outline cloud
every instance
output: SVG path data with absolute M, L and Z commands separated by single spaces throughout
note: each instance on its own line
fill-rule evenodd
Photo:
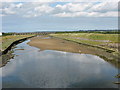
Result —
M 18 15 L 25 17 L 38 17 L 44 15 L 42 16 L 48 15 L 48 16 L 65 17 L 117 17 L 118 15 L 118 3 L 116 2 L 97 2 L 99 3 L 94 2 L 88 3 L 86 2 L 82 3 L 84 2 L 78 3 L 80 2 L 68 3 L 61 4 L 59 3 L 60 4 L 57 3 L 53 6 L 51 5 L 55 3 L 51 2 L 37 2 L 39 3 L 31 2 L 24 3 L 26 2 L 22 3 L 3 3 L 2 8 L 0 10 L 1 10 L 3 15 L 0 16 L 13 15 L 15 14 Z
M 28 3 L 25 5 L 24 6 L 25 9 L 23 10 L 21 10 L 21 12 L 24 11 L 24 15 L 22 16 L 27 17 L 35 17 L 48 14 L 52 12 L 54 9 L 54 8 L 49 6 L 49 4 L 44 2 L 45 3 L 29 3 L 28 5 Z
M 64 12 L 62 13 L 56 14 L 53 16 L 62 17 L 117 17 L 118 16 L 118 12 L 108 12 L 104 13 L 94 12 L 82 12 L 68 13 Z
M 24 4 L 20 3 L 16 4 L 12 3 L 2 3 L 1 9 L 0 9 L 2 13 L 3 14 L 5 14 L 2 16 L 6 15 L 17 14 L 19 10 L 22 6 Z
M 70 13 L 62 12 L 64 13 L 59 13 L 54 15 L 54 16 L 61 17 L 75 17 L 86 16 L 87 14 L 87 12 L 80 12 Z
M 60 13 L 55 13 L 54 16 L 61 17 L 82 17 L 80 16 L 85 17 L 117 17 L 118 15 L 118 3 L 114 2 L 110 3 L 111 2 L 106 2 L 102 3 L 69 3 L 65 5 L 57 5 L 56 8 L 58 8 L 59 12 Z
M 93 6 L 90 10 L 90 11 L 99 12 L 104 12 L 113 11 L 117 11 L 118 7 L 118 3 L 114 2 L 107 2 L 103 3 L 100 3 Z
M 73 12 L 82 11 L 92 6 L 92 3 L 78 3 L 72 4 L 74 3 L 67 3 L 69 4 L 62 5 L 58 5 L 55 7 L 64 11 L 68 11 Z
M 21 8 L 23 5 L 24 4 L 20 3 L 16 5 L 17 8 Z
M 0 2 L 119 2 L 119 0 L 43 0 L 45 1 L 41 0 L 0 0 Z
M 53 7 L 49 6 L 49 4 L 45 2 L 41 2 L 37 3 L 33 2 L 29 3 L 30 2 L 26 3 L 16 3 L 18 4 L 14 3 L 3 3 L 2 8 L 2 13 L 6 15 L 16 14 L 17 15 L 25 17 L 35 17 L 49 13 L 54 9 Z
M 15 14 L 15 12 L 8 8 L 5 8 L 1 11 L 5 14 Z
M 42 5 L 40 6 L 34 8 L 36 9 L 33 9 L 37 12 L 44 13 L 49 13 L 54 10 L 53 9 L 53 8 L 47 5 Z

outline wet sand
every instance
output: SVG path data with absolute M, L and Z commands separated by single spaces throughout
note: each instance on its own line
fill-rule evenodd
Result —
M 87 46 L 82 45 L 72 42 L 56 38 L 52 37 L 47 38 L 49 37 L 47 36 L 44 36 L 40 37 L 36 37 L 29 39 L 32 40 L 28 43 L 31 47 L 32 46 L 39 48 L 40 48 L 41 51 L 46 50 L 55 50 L 68 52 L 79 53 L 84 53 L 88 54 L 93 53 L 93 54 L 98 53 L 98 51 L 90 47 L 85 47 Z
M 28 43 L 31 47 L 32 46 L 39 48 L 40 48 L 40 51 L 47 50 L 55 50 L 68 52 L 79 53 L 89 54 L 96 55 L 109 61 L 117 61 L 118 59 L 119 58 L 114 55 L 112 54 L 114 53 L 109 53 L 104 50 L 99 49 L 94 47 L 91 47 L 76 43 L 72 42 L 57 38 L 53 37 L 45 36 L 36 36 L 38 37 L 34 37 L 29 40 L 32 40 Z
M 40 48 L 41 52 L 43 50 L 55 50 L 62 51 L 71 52 L 78 53 L 79 51 L 79 53 L 82 52 L 83 52 L 83 48 L 79 47 L 79 45 L 72 42 L 71 42 L 64 40 L 56 38 L 51 38 L 53 37 L 48 38 L 44 36 L 42 37 L 35 37 L 31 39 L 29 40 L 31 40 L 28 44 L 32 46 L 34 46 L 38 48 Z

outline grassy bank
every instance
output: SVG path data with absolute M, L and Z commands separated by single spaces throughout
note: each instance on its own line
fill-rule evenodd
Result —
M 120 42 L 119 38 L 118 38 L 120 34 L 108 34 L 94 33 L 57 33 L 55 34 L 51 34 L 51 36 L 62 38 L 64 39 L 73 41 L 89 45 L 94 46 L 101 47 L 107 49 L 112 50 L 116 52 L 118 52 L 118 47 L 120 43 Z
M 1 44 L 0 50 L 3 51 L 15 41 L 21 39 L 33 36 L 34 35 L 6 35 L 8 36 L 4 36 L 0 37 L 0 46 Z
M 2 54 L 2 50 L 4 52 L 5 51 L 9 48 L 7 47 L 10 47 L 11 44 L 12 46 L 13 42 L 16 42 L 23 39 L 34 36 L 35 35 L 13 35 L 15 36 L 11 35 L 6 35 L 1 37 L 0 38 L 0 53 Z M 1 55 L 0 56 L 0 67 L 1 67 L 7 64 L 7 63 L 10 59 L 14 57 L 14 54 L 13 56 L 12 51 L 8 51 L 6 54 Z

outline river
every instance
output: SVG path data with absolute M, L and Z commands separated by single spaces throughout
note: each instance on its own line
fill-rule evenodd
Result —
M 113 83 L 119 80 L 118 79 L 114 77 L 118 74 L 118 68 L 115 67 L 111 64 L 107 62 L 101 58 L 97 56 L 88 54 L 83 54 L 66 52 L 53 50 L 45 50 L 43 51 L 38 48 L 30 46 L 27 43 L 31 40 L 27 40 L 27 41 L 21 43 L 16 46 L 17 47 L 13 49 L 15 57 L 8 62 L 3 68 L 2 66 L 2 84 L 3 88 L 116 88 L 119 86 Z

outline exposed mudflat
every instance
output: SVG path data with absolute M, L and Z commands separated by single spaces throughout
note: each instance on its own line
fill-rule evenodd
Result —
M 64 40 L 57 38 L 46 36 L 36 36 L 38 37 L 34 37 L 29 40 L 32 40 L 28 43 L 31 47 L 32 46 L 39 48 L 40 48 L 41 52 L 43 50 L 53 50 L 64 51 L 68 52 L 79 53 L 90 54 L 99 56 L 109 61 L 117 61 L 118 58 L 117 57 L 112 54 L 114 53 L 109 53 L 104 50 L 98 49 L 100 48 L 91 47 L 76 43 Z
M 17 45 L 16 46 L 13 50 L 14 58 L 10 59 L 8 63 L 3 67 L 2 68 L 2 75 L 0 75 L 2 79 L 2 87 L 5 88 L 117 88 L 119 83 L 118 80 L 118 68 L 115 67 L 103 59 L 97 56 L 89 54 L 84 54 L 74 53 L 63 51 L 50 50 L 38 51 L 41 49 L 28 45 L 27 43 L 31 41 L 29 40 L 26 41 L 21 43 Z M 56 46 L 58 42 L 58 44 L 63 40 L 60 40 L 49 37 L 41 37 L 42 40 L 38 40 L 38 42 L 42 41 L 43 40 L 51 39 L 51 41 L 57 40 Z M 78 44 L 76 44 L 64 41 L 65 45 L 68 43 L 68 48 L 75 48 L 74 45 L 75 45 L 77 49 L 77 45 L 81 48 Z M 52 49 L 52 43 L 48 43 L 48 45 L 50 45 L 51 49 Z M 45 43 L 47 43 L 48 42 L 44 42 L 44 44 L 48 47 Z M 62 44 L 61 46 L 59 45 L 58 46 L 62 47 Z M 33 40 L 35 39 L 34 37 Z M 72 45 L 74 46 L 69 46 Z

